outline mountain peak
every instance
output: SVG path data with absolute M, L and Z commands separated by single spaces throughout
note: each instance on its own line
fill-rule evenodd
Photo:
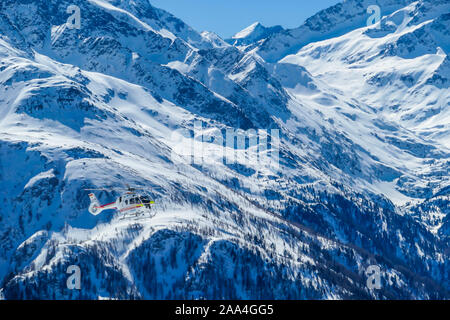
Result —
M 268 37 L 272 34 L 284 30 L 281 26 L 265 27 L 260 22 L 256 22 L 235 34 L 232 38 L 226 41 L 235 45 L 247 45 Z
M 248 37 L 250 35 L 260 29 L 265 28 L 260 22 L 256 22 L 235 34 L 232 38 L 235 39 L 239 39 Z

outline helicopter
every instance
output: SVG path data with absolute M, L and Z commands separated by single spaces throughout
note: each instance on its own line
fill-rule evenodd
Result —
M 88 210 L 91 214 L 95 216 L 99 214 L 105 210 L 114 209 L 123 214 L 122 218 L 133 217 L 137 217 L 149 213 L 151 209 L 151 205 L 155 203 L 148 195 L 143 192 L 136 191 L 145 189 L 129 187 L 128 185 L 123 194 L 117 198 L 115 202 L 110 203 L 101 205 L 94 193 L 89 193 L 90 203 Z M 86 189 L 84 190 L 91 191 L 125 190 L 123 189 L 111 188 L 113 189 Z

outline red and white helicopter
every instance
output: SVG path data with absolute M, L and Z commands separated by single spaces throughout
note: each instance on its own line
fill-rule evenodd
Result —
M 124 193 L 114 202 L 102 205 L 100 203 L 94 193 L 89 193 L 90 202 L 89 211 L 92 215 L 96 215 L 100 214 L 103 210 L 113 209 L 117 210 L 119 213 L 123 214 L 123 218 L 132 217 L 136 217 L 144 215 L 148 215 L 152 217 L 154 214 L 151 213 L 151 205 L 155 203 L 145 192 L 137 192 L 138 188 L 127 187 L 126 192 Z M 106 189 L 84 189 L 91 191 L 98 190 L 105 191 L 109 191 Z M 108 190 L 114 190 L 113 188 Z

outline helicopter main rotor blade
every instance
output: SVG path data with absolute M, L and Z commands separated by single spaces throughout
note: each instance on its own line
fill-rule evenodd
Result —
M 119 188 L 113 187 L 111 188 L 86 188 L 83 190 L 98 190 L 103 191 L 118 190 L 128 190 L 125 188 Z
M 159 187 L 125 187 L 113 187 L 109 188 L 86 188 L 82 190 L 93 191 L 112 191 L 110 190 L 119 191 L 125 191 L 144 190 L 149 190 L 153 189 L 160 190 L 162 189 Z

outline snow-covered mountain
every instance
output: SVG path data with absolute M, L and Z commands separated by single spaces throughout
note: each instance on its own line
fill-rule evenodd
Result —
M 348 0 L 315 15 L 294 31 L 253 25 L 237 35 L 231 45 L 211 32 L 198 33 L 175 17 L 143 0 L 3 0 L 0 4 L 0 194 L 0 296 L 5 298 L 78 299 L 119 298 L 156 299 L 211 298 L 344 299 L 442 299 L 450 297 L 449 226 L 449 29 L 450 6 L 448 1 L 377 0 L 383 15 L 379 25 L 366 26 L 368 1 Z M 102 203 L 114 201 L 121 193 L 112 189 L 127 184 L 148 189 L 156 202 L 154 218 L 126 219 L 112 211 L 93 216 L 88 213 L 89 198 L 85 188 L 105 188 L 96 195 Z M 223 143 L 216 135 L 229 130 L 252 137 L 263 129 L 271 146 L 279 145 L 279 166 L 259 161 L 229 163 L 216 156 Z M 211 151 L 203 162 L 192 162 L 173 154 L 179 147 L 200 141 Z M 81 271 L 81 290 L 67 289 L 67 266 L 78 265 Z M 371 265 L 380 266 L 382 285 L 380 289 L 367 286 L 365 270 Z M 67 8 L 72 5 L 80 7 L 81 28 L 69 28 Z M 174 132 L 185 132 L 181 145 L 174 137 Z M 258 151 L 263 147 L 259 136 Z

